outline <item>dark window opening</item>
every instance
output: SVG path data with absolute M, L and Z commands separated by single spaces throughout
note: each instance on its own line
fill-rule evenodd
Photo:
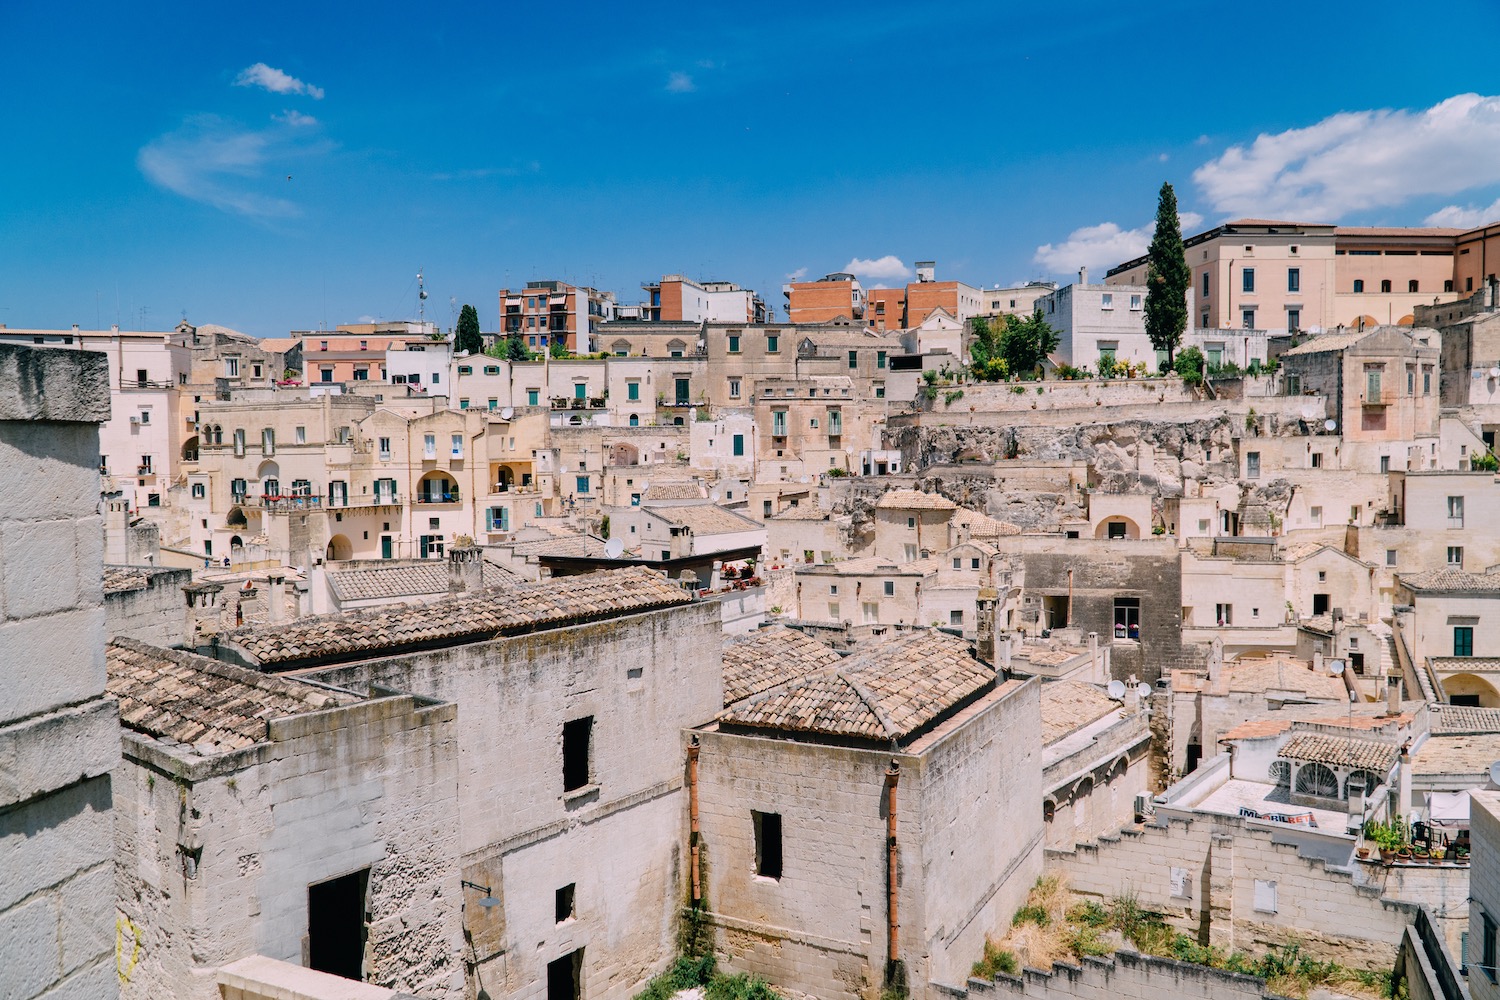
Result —
M 555 922 L 560 923 L 573 918 L 575 914 L 576 883 L 567 885 L 556 890 L 555 897 Z
M 1106 524 L 1107 538 L 1112 540 L 1125 539 L 1127 536 L 1127 528 L 1125 523 L 1121 522 L 1110 522 Z
M 1481 707 L 1480 695 L 1474 694 L 1455 694 L 1448 697 L 1449 704 L 1454 706 L 1465 707 Z
M 563 767 L 565 791 L 572 791 L 588 785 L 590 781 L 590 761 L 592 717 L 586 717 L 566 722 L 563 727 Z
M 1325 593 L 1315 593 L 1313 596 L 1313 616 L 1329 613 L 1331 605 L 1330 595 Z
M 1350 652 L 1349 657 L 1350 665 L 1356 675 L 1363 675 L 1365 671 L 1365 662 L 1363 653 Z
M 363 980 L 364 953 L 367 934 L 366 898 L 369 870 L 366 869 L 308 887 L 308 968 L 353 980 Z
M 782 877 L 783 865 L 782 834 L 782 819 L 780 814 L 752 811 L 755 843 L 755 871 L 758 876 L 778 880 Z
M 581 1000 L 581 987 L 583 956 L 585 950 L 581 948 L 547 964 L 547 1000 Z

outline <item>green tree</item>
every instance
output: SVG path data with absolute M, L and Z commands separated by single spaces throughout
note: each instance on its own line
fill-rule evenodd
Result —
M 527 349 L 521 337 L 514 334 L 498 340 L 484 352 L 489 356 L 514 362 L 523 362 L 533 359 L 533 353 Z
M 1039 310 L 1026 319 L 1008 315 L 1003 318 L 1004 328 L 998 339 L 998 353 L 1010 372 L 1019 376 L 1029 374 L 1037 370 L 1045 359 L 1059 346 L 1059 334 L 1046 321 Z
M 1205 358 L 1200 349 L 1194 346 L 1186 349 L 1177 355 L 1173 367 L 1187 385 L 1198 385 L 1203 381 Z
M 1167 353 L 1167 367 L 1171 368 L 1187 322 L 1186 293 L 1192 276 L 1185 257 L 1175 193 L 1170 183 L 1164 183 L 1160 189 L 1155 231 L 1148 250 L 1147 292 L 1144 320 L 1147 334 L 1154 348 Z
M 974 378 L 981 381 L 1002 381 L 1009 377 L 1010 369 L 1000 354 L 997 334 L 989 320 L 984 317 L 975 317 L 970 320 L 973 337 L 969 347 L 970 361 L 970 371 Z
M 456 352 L 466 352 L 472 355 L 482 354 L 484 350 L 483 339 L 481 335 L 479 320 L 475 307 L 466 303 L 462 308 L 457 322 L 455 348 Z

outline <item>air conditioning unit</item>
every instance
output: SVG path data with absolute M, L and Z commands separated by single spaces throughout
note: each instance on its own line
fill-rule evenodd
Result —
M 133 415 L 129 417 L 129 423 L 133 425 L 138 425 L 142 422 L 139 415 Z

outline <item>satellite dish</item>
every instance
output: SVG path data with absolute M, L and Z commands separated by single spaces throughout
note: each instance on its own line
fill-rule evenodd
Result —
M 1329 659 L 1327 663 L 1329 671 L 1333 676 L 1339 676 L 1344 672 L 1345 666 L 1345 661 L 1341 659 Z
M 716 490 L 710 493 L 709 498 L 711 501 L 717 503 L 720 498 L 720 493 Z
M 1310 405 L 1302 409 L 1301 414 L 1303 419 L 1310 421 L 1316 418 L 1319 408 L 1315 405 Z
M 1136 691 L 1139 697 L 1144 700 L 1149 698 L 1152 692 L 1151 684 L 1142 682 L 1137 685 Z
M 640 491 L 644 494 L 650 487 L 650 480 L 642 480 L 640 484 Z
M 507 406 L 500 411 L 501 418 L 505 420 L 510 420 L 514 414 L 514 408 Z
M 1118 680 L 1112 680 L 1107 687 L 1107 693 L 1109 698 L 1113 700 L 1123 700 L 1126 689 L 1124 683 Z
M 622 539 L 614 538 L 608 541 L 605 546 L 605 555 L 611 559 L 616 559 L 620 558 L 624 550 L 624 543 Z
M 1337 421 L 1332 418 L 1324 420 L 1324 428 L 1328 431 L 1334 431 L 1337 427 Z
M 1491 785 L 1500 786 L 1500 760 L 1490 765 L 1489 774 Z
M 1488 376 L 1493 379 L 1496 378 L 1500 378 L 1500 367 L 1492 367 L 1489 371 Z

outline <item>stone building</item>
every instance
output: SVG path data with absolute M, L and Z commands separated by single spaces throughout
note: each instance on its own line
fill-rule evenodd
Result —
M 700 865 L 696 896 L 724 967 L 758 973 L 780 986 L 829 998 L 860 998 L 889 980 L 906 981 L 913 997 L 934 996 L 933 983 L 961 983 L 987 935 L 1001 931 L 1039 873 L 1042 836 L 1038 681 L 1009 681 L 972 655 L 964 640 L 925 628 L 858 648 L 847 659 L 831 660 L 804 637 L 790 643 L 757 635 L 726 671 L 726 692 L 742 694 L 712 723 L 686 733 L 691 798 L 688 863 Z
M 672 956 L 684 865 L 679 828 L 686 809 L 680 731 L 711 717 L 722 707 L 721 610 L 714 602 L 694 602 L 679 586 L 646 569 L 628 569 L 524 584 L 493 594 L 465 594 L 415 607 L 397 605 L 224 634 L 216 648 L 221 659 L 344 689 L 404 691 L 456 704 L 466 723 L 457 730 L 460 878 L 478 886 L 499 905 L 464 908 L 467 995 L 542 997 L 628 998 Z
M 437 998 L 463 995 L 456 705 L 376 690 L 367 696 L 294 679 L 271 676 L 122 638 L 107 649 L 110 693 L 120 700 L 124 760 L 116 775 L 116 888 L 124 931 L 132 943 L 121 977 L 123 997 L 214 1000 L 219 967 L 255 954 L 349 978 Z
M 110 364 L 103 354 L 0 345 L 0 466 L 13 471 L 0 482 L 0 674 L 6 694 L 0 702 L 0 883 L 0 994 L 18 1000 L 45 997 L 109 998 L 119 995 L 114 961 L 112 772 L 119 764 L 116 706 L 105 694 L 104 641 L 106 620 L 101 589 L 103 533 L 99 510 L 98 429 L 110 416 Z
M 1134 691 L 1128 691 L 1129 705 L 1113 700 L 1096 685 L 1071 681 L 1043 682 L 1040 697 L 1043 748 L 1043 808 L 1048 848 L 1067 848 L 1115 832 L 1132 823 L 1137 813 L 1137 798 L 1151 791 L 1149 753 L 1151 737 L 1144 705 Z

